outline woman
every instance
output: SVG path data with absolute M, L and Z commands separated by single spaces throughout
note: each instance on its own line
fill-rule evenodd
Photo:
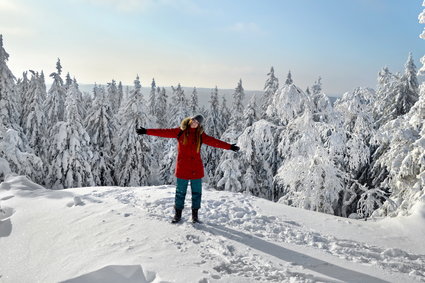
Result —
M 199 223 L 198 212 L 201 203 L 202 187 L 202 179 L 204 176 L 204 168 L 200 153 L 200 148 L 202 144 L 215 147 L 229 150 L 238 151 L 239 147 L 234 144 L 230 144 L 214 138 L 205 134 L 202 125 L 204 119 L 202 115 L 195 115 L 197 116 L 185 118 L 181 123 L 180 128 L 166 129 L 150 129 L 140 128 L 136 130 L 137 134 L 144 134 L 167 138 L 177 138 L 178 142 L 178 151 L 175 175 L 177 178 L 177 182 L 175 198 L 175 215 L 171 223 L 178 223 L 181 219 L 188 184 L 190 180 L 192 194 L 192 222 Z

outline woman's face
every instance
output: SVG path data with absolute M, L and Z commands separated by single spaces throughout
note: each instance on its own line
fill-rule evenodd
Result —
M 192 118 L 190 125 L 191 128 L 197 128 L 199 126 L 199 122 L 197 120 L 193 119 Z

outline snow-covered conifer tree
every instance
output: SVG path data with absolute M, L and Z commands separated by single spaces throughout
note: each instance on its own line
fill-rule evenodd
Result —
M 157 101 L 156 94 L 157 90 L 156 89 L 156 85 L 155 80 L 153 77 L 151 85 L 151 89 L 149 99 L 149 114 L 154 117 L 156 117 L 156 99 Z
M 225 122 L 221 114 L 220 109 L 218 94 L 218 88 L 216 87 L 211 91 L 210 104 L 210 108 L 207 115 L 207 123 L 205 123 L 205 130 L 208 135 L 215 137 L 220 137 L 224 133 L 225 129 Z M 213 147 L 202 147 L 202 153 L 205 166 L 205 170 L 210 180 L 214 175 L 221 156 L 223 152 Z
M 90 137 L 93 154 L 93 157 L 91 161 L 92 167 L 92 171 L 95 184 L 99 186 L 110 186 L 115 184 L 114 177 L 114 170 L 115 166 L 113 158 L 115 151 L 113 140 L 116 133 L 116 130 L 112 121 L 111 98 L 109 90 L 106 98 L 103 88 L 97 88 L 92 108 L 85 121 L 86 130 Z
M 52 128 L 57 122 L 64 121 L 66 93 L 66 91 L 64 87 L 62 78 L 60 77 L 62 68 L 60 64 L 59 58 L 56 65 L 57 69 L 57 73 L 56 71 L 49 76 L 53 78 L 53 83 L 48 93 L 46 101 L 45 108 L 48 126 L 48 128 Z
M 280 197 L 280 202 L 290 205 L 327 213 L 335 214 L 339 204 L 340 193 L 343 191 L 343 186 L 344 172 L 340 170 L 339 166 L 336 162 L 338 152 L 335 152 L 334 144 L 341 145 L 341 141 L 334 141 L 339 137 L 338 133 L 329 135 L 331 131 L 330 127 L 324 123 L 313 121 L 313 114 L 308 107 L 301 116 L 289 122 L 284 132 L 282 132 L 280 139 L 279 149 L 283 162 L 274 178 L 275 193 Z
M 274 69 L 272 66 L 270 71 L 267 75 L 268 77 L 265 83 L 264 90 L 264 94 L 262 99 L 261 112 L 262 110 L 261 117 L 265 117 L 266 115 L 267 108 L 268 108 L 271 102 L 274 95 L 279 88 L 279 82 L 277 77 L 275 77 L 274 73 Z
M 240 80 L 233 94 L 233 101 L 231 114 L 228 128 L 226 130 L 220 139 L 231 142 L 235 142 L 244 129 L 244 124 L 243 117 L 244 107 L 243 102 L 245 95 L 244 90 L 242 84 L 242 80 Z
M 244 111 L 243 116 L 244 125 L 243 127 L 244 129 L 251 126 L 251 125 L 257 121 L 258 121 L 257 107 L 256 103 L 256 99 L 255 95 L 253 95 L 247 106 Z
M 224 95 L 222 97 L 222 102 L 220 107 L 220 111 L 223 121 L 223 125 L 225 129 L 227 129 L 229 125 L 230 121 L 231 113 L 227 105 L 227 101 Z
M 189 109 L 192 114 L 192 115 L 196 115 L 199 111 L 198 93 L 196 87 L 194 87 L 190 100 L 190 104 Z
M 157 98 L 156 111 L 155 109 L 156 115 L 156 119 L 157 125 L 161 128 L 165 128 L 168 124 L 167 118 L 168 108 L 168 99 L 165 88 L 159 88 L 158 86 L 157 91 Z
M 358 217 L 368 217 L 374 210 L 360 210 L 358 205 L 361 200 L 367 198 L 369 203 L 373 202 L 378 206 L 381 196 L 381 191 L 377 190 L 369 183 L 370 157 L 370 140 L 375 131 L 373 127 L 374 122 L 373 117 L 373 107 L 376 96 L 375 91 L 371 89 L 356 88 L 352 93 L 346 93 L 335 102 L 335 109 L 339 116 L 342 123 L 343 130 L 346 136 L 344 154 L 342 161 L 342 170 L 346 173 L 349 178 L 345 180 L 344 189 L 341 202 L 340 215 L 344 217 L 357 214 Z
M 319 77 L 317 81 L 315 81 L 311 89 L 312 91 L 312 95 L 317 95 L 321 93 L 322 91 L 322 86 L 321 77 Z
M 3 47 L 3 42 L 2 35 L 0 35 L 0 124 L 1 124 L 8 128 L 18 129 L 20 115 L 19 108 L 17 104 L 17 99 L 18 95 L 16 92 L 15 78 L 6 63 L 9 57 L 9 55 Z
M 107 98 L 109 101 L 108 105 L 110 106 L 110 112 L 114 114 L 118 112 L 120 104 L 120 94 L 115 80 L 111 80 L 113 81 L 107 84 Z
M 270 122 L 265 120 L 259 120 L 246 129 L 238 139 L 237 144 L 242 148 L 238 157 L 237 157 L 240 162 L 240 168 L 242 177 L 240 181 L 242 184 L 243 192 L 271 200 L 277 200 L 274 195 L 273 186 L 273 177 L 276 173 L 280 159 L 277 153 L 277 147 L 279 134 L 282 129 Z M 220 167 L 219 171 L 224 168 Z
M 189 104 L 184 93 L 184 91 L 180 84 L 176 87 L 177 88 L 173 87 L 172 86 L 173 94 L 171 98 L 171 103 L 169 111 L 169 126 L 174 127 L 179 126 L 181 121 L 185 118 L 190 116 Z
M 34 149 L 36 154 L 43 159 L 46 159 L 47 135 L 47 123 L 45 113 L 43 108 L 44 104 L 44 99 L 46 96 L 46 91 L 44 83 L 44 78 L 40 77 L 38 73 L 34 73 L 30 81 L 28 90 L 25 95 L 26 101 L 22 117 L 22 127 L 28 139 L 29 145 Z
M 310 107 L 310 97 L 308 96 L 301 90 L 293 84 L 289 85 L 285 84 L 280 90 L 276 92 L 272 98 L 272 102 L 267 110 L 267 116 L 275 123 L 281 125 L 286 125 L 292 120 L 302 115 L 307 107 Z
M 148 128 L 152 125 L 150 120 L 147 116 L 148 110 L 146 103 L 141 92 L 141 85 L 138 75 L 134 83 L 134 89 L 130 91 L 129 96 L 125 104 L 121 108 L 118 115 L 121 122 L 120 126 L 116 135 L 116 139 L 115 143 L 116 147 L 115 164 L 115 175 L 118 186 L 136 186 L 151 184 L 151 172 L 152 162 L 151 149 L 146 137 L 138 136 L 135 129 L 139 127 L 144 127 Z
M 286 79 L 285 84 L 288 85 L 293 84 L 292 75 L 291 76 L 291 71 L 289 71 Z
M 3 38 L 0 34 L 0 181 L 3 181 L 6 174 L 11 173 L 26 175 L 35 181 L 41 183 L 43 170 L 41 159 L 34 154 L 32 149 L 28 146 L 28 142 L 19 124 L 20 116 L 18 109 L 17 102 L 19 101 L 15 83 L 15 78 L 6 63 L 9 57 L 3 46 Z
M 78 97 L 75 95 L 77 91 L 71 89 L 76 87 L 73 82 L 70 88 L 69 94 L 65 103 L 67 107 L 66 108 L 64 117 L 65 121 L 58 121 L 51 130 L 49 135 L 51 139 L 48 152 L 48 158 L 49 170 L 46 183 L 48 187 L 55 189 L 59 189 L 75 187 L 91 186 L 95 185 L 93 178 L 91 164 L 93 154 L 90 145 L 90 138 L 82 123 L 78 107 Z
M 67 91 L 70 88 L 73 82 L 73 80 L 72 80 L 70 75 L 69 72 L 68 72 L 65 78 L 65 82 L 64 87 Z

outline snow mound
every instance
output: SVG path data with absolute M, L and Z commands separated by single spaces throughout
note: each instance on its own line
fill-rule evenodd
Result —
M 110 265 L 102 268 L 98 270 L 69 280 L 63 281 L 60 283 L 91 283 L 95 282 L 110 283 L 114 283 L 118 282 L 123 283 L 153 283 L 166 282 L 158 279 L 155 272 L 148 271 L 144 274 L 143 268 L 139 265 L 130 265 L 126 266 Z
M 8 175 L 7 177 L 6 175 L 5 181 L 0 184 L 0 190 L 10 190 L 12 187 L 17 190 L 27 190 L 31 191 L 42 190 L 46 190 L 45 188 L 33 182 L 26 177 L 27 176 Z

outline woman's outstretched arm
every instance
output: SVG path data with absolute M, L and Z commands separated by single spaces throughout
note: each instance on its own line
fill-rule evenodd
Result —
M 136 130 L 138 134 L 144 134 L 161 137 L 168 138 L 177 138 L 178 135 L 180 131 L 180 128 L 164 129 L 148 129 L 140 128 Z

